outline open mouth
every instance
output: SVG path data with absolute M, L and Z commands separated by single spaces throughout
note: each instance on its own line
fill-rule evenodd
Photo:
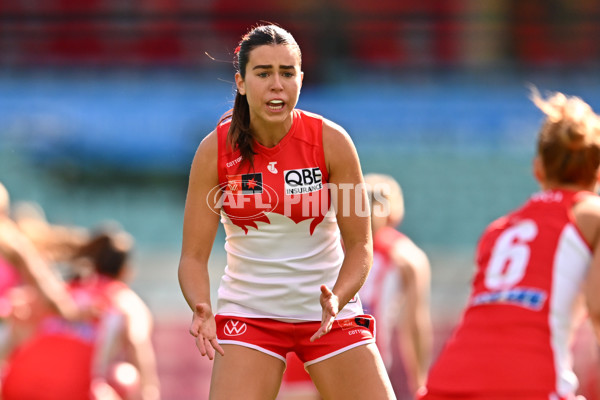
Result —
M 271 110 L 276 111 L 283 109 L 284 105 L 284 102 L 281 100 L 272 100 L 267 103 L 267 105 Z

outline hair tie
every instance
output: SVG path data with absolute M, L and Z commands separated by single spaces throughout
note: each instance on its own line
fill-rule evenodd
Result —
M 240 45 L 239 45 L 235 48 L 234 53 L 234 54 L 238 54 L 240 50 Z

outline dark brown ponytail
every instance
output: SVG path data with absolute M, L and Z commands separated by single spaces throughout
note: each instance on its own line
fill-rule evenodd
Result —
M 247 160 L 253 168 L 253 158 L 255 153 L 252 144 L 253 140 L 250 128 L 250 115 L 249 106 L 245 95 L 241 95 L 238 91 L 235 98 L 234 105 L 231 116 L 231 124 L 228 133 L 228 140 L 233 149 L 238 148 L 243 160 Z

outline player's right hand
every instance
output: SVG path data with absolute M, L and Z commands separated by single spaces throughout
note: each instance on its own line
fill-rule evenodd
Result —
M 223 356 L 225 355 L 224 351 L 217 341 L 216 332 L 216 322 L 210 306 L 205 303 L 196 303 L 190 330 L 190 334 L 196 338 L 196 345 L 202 356 L 208 356 L 209 360 L 213 360 L 215 355 L 215 350 Z

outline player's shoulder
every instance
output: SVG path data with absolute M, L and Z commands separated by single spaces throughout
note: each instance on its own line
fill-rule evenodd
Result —
M 347 141 L 351 139 L 348 133 L 342 126 L 327 118 L 323 118 L 323 133 L 329 137 L 335 140 L 342 140 Z
M 581 197 L 581 201 L 578 202 L 576 206 L 576 211 L 584 213 L 591 218 L 600 218 L 600 196 L 591 193 L 588 195 Z
M 293 110 L 295 111 L 295 115 L 304 120 L 311 120 L 324 121 L 325 119 L 322 115 L 312 112 L 301 109 L 297 109 Z
M 218 146 L 218 139 L 219 141 L 218 133 L 217 129 L 214 129 L 205 136 L 201 141 L 198 147 L 199 151 L 201 149 L 205 151 L 216 150 Z
M 428 261 L 428 257 L 425 251 L 413 241 L 413 240 L 406 236 L 403 236 L 396 241 L 394 246 L 399 253 L 406 255 L 406 257 L 411 259 L 420 264 Z
M 312 122 L 322 124 L 323 142 L 327 148 L 327 146 L 343 145 L 346 143 L 351 142 L 350 137 L 344 128 L 340 125 L 320 114 L 296 108 L 294 111 L 294 115 L 299 118 L 304 122 Z
M 346 130 L 340 125 L 326 118 L 323 121 L 323 144 L 327 155 L 329 155 L 331 159 L 340 157 L 344 158 L 356 154 L 356 149 L 350 136 Z
M 216 159 L 218 155 L 219 140 L 218 135 L 217 128 L 209 133 L 202 139 L 197 148 L 196 153 L 194 159 L 194 164 L 201 163 L 205 163 Z
M 394 238 L 391 250 L 392 258 L 396 264 L 418 271 L 426 271 L 430 268 L 429 258 L 426 252 L 409 237 L 401 233 L 398 234 Z
M 573 207 L 573 213 L 577 227 L 587 241 L 594 247 L 600 242 L 600 197 L 596 195 L 591 195 L 581 198 L 583 199 Z
M 145 302 L 141 298 L 135 291 L 128 287 L 125 287 L 115 293 L 113 299 L 117 308 L 122 312 L 127 315 L 139 313 L 147 313 L 149 309 Z

